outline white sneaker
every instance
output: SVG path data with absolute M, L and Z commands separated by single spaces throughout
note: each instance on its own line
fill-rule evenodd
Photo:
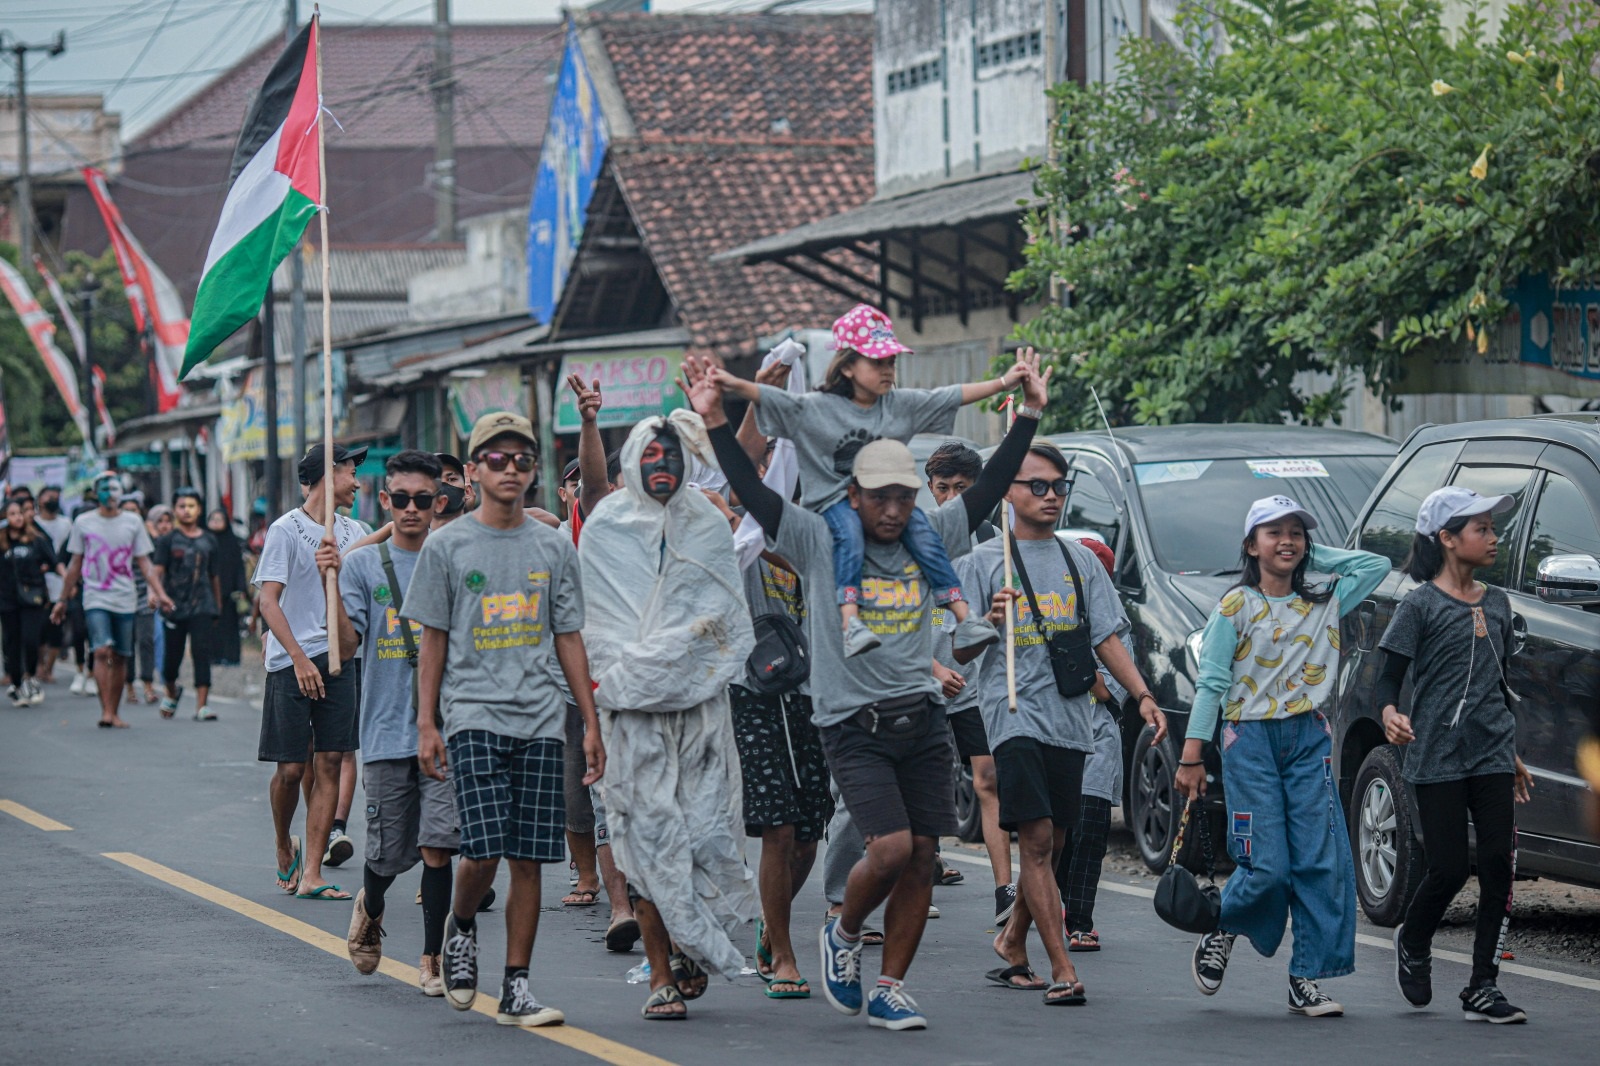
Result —
M 852 617 L 846 625 L 843 638 L 844 657 L 852 657 L 875 649 L 881 645 L 881 640 L 857 617 Z
M 29 705 L 30 701 L 22 689 L 14 685 L 8 687 L 7 692 L 8 697 L 14 706 L 20 707 Z
M 337 868 L 353 856 L 354 848 L 353 843 L 342 829 L 335 828 L 330 831 L 328 846 L 323 859 L 323 865 Z
M 32 679 L 25 681 L 26 690 L 29 696 L 30 702 L 34 705 L 42 704 L 45 698 L 44 693 L 37 681 Z
M 73 678 L 69 686 L 69 692 L 74 695 L 85 695 L 86 674 L 80 672 L 74 674 Z
M 99 691 L 97 681 L 91 676 L 87 675 L 83 694 L 87 696 L 99 696 Z

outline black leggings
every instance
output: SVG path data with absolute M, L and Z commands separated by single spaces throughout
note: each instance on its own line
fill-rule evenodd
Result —
M 45 608 L 19 607 L 0 611 L 0 634 L 3 638 L 3 653 L 5 668 L 12 686 L 20 685 L 24 677 L 32 677 L 37 669 L 41 636 L 46 619 Z
M 1505 930 L 1509 922 L 1515 866 L 1515 832 L 1513 774 L 1502 773 L 1475 776 L 1459 780 L 1415 786 L 1419 820 L 1424 835 L 1426 874 L 1406 913 L 1402 942 L 1408 952 L 1425 956 L 1444 914 L 1470 874 L 1467 827 L 1469 811 L 1476 834 L 1476 872 L 1480 883 L 1471 982 L 1475 986 L 1496 981 Z
M 1057 864 L 1056 873 L 1066 912 L 1066 926 L 1069 932 L 1094 930 L 1094 909 L 1098 884 L 1106 851 L 1111 818 L 1112 802 L 1097 796 L 1083 795 L 1078 824 Z
M 211 684 L 211 643 L 215 622 L 215 618 L 205 616 L 182 620 L 164 618 L 158 615 L 155 623 L 165 625 L 162 676 L 167 684 L 176 685 L 184 653 L 186 637 L 190 646 L 195 686 L 209 688 Z

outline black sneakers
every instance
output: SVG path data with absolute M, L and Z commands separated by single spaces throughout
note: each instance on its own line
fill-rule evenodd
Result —
M 475 927 L 465 935 L 458 930 L 456 920 L 452 911 L 447 920 L 443 958 L 444 977 L 446 998 L 454 1009 L 464 1011 L 472 1008 L 477 993 L 478 969 L 478 946 Z
M 1342 1006 L 1322 992 L 1314 980 L 1291 976 L 1289 980 L 1288 1007 L 1291 1012 L 1311 1017 L 1331 1016 L 1335 1017 L 1344 1015 Z
M 1235 938 L 1234 934 L 1217 932 L 1202 935 L 1197 943 L 1192 959 L 1192 974 L 1197 988 L 1205 995 L 1214 995 L 1222 984 Z
M 1494 1024 L 1526 1023 L 1528 1017 L 1524 1011 L 1508 1003 L 1505 997 L 1492 982 L 1467 988 L 1460 993 L 1464 1019 L 1468 1021 L 1484 1021 Z
M 503 980 L 503 989 L 496 1020 L 498 1024 L 530 1028 L 564 1023 L 564 1014 L 559 1010 L 542 1005 L 535 999 L 528 987 L 528 979 L 525 972 Z
M 1415 1008 L 1425 1008 L 1431 1001 L 1431 955 L 1414 956 L 1405 949 L 1402 943 L 1403 925 L 1396 928 L 1394 935 L 1394 946 L 1396 962 L 1396 984 L 1404 999 Z
M 995 915 L 994 922 L 997 927 L 1002 927 L 1008 922 L 1012 915 L 1017 897 L 1017 886 L 1013 884 L 1007 884 L 994 888 L 995 902 Z

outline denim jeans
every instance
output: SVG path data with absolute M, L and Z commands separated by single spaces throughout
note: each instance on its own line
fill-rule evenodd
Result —
M 1295 935 L 1288 974 L 1316 980 L 1353 973 L 1356 918 L 1356 890 L 1347 828 L 1331 772 L 1331 737 L 1327 721 L 1319 711 L 1276 719 L 1225 723 L 1223 733 L 1223 779 L 1227 796 L 1229 849 L 1238 867 L 1222 890 L 1222 929 L 1248 937 L 1258 952 L 1269 957 L 1276 953 L 1291 918 Z
M 858 603 L 865 552 L 865 536 L 859 516 L 847 499 L 842 499 L 823 512 L 833 538 L 834 568 L 838 604 Z M 963 599 L 960 584 L 941 539 L 934 531 L 926 514 L 915 507 L 899 541 L 919 566 L 934 593 L 935 603 L 944 604 Z

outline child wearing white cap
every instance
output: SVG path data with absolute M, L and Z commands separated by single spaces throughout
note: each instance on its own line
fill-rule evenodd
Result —
M 1420 584 L 1400 601 L 1380 643 L 1387 656 L 1376 690 L 1388 741 L 1403 747 L 1402 777 L 1414 787 L 1426 858 L 1426 873 L 1395 935 L 1397 985 L 1409 1005 L 1420 1009 L 1431 1002 L 1431 940 L 1446 910 L 1472 871 L 1467 830 L 1469 812 L 1476 834 L 1476 868 L 1480 888 L 1471 979 L 1460 995 L 1464 1018 L 1500 1024 L 1526 1021 L 1526 1012 L 1509 1004 L 1496 985 L 1503 937 L 1509 918 L 1515 867 L 1515 802 L 1526 802 L 1533 782 L 1514 750 L 1516 724 L 1505 676 L 1514 639 L 1511 603 L 1504 590 L 1474 580 L 1474 570 L 1494 564 L 1498 549 L 1493 517 L 1516 506 L 1511 496 L 1483 497 L 1469 489 L 1452 485 L 1429 494 L 1419 510 L 1412 549 L 1402 569 Z M 1413 691 L 1407 715 L 1399 712 L 1399 694 L 1408 670 L 1413 674 Z
M 1244 934 L 1263 956 L 1275 955 L 1292 916 L 1294 932 L 1288 991 L 1289 1011 L 1308 1016 L 1340 1016 L 1344 1009 L 1319 989 L 1317 980 L 1353 973 L 1356 906 L 1354 875 L 1345 821 L 1331 772 L 1331 731 L 1322 708 L 1332 695 L 1339 656 L 1341 618 L 1355 608 L 1389 572 L 1389 562 L 1380 556 L 1311 543 L 1317 520 L 1292 498 L 1279 495 L 1256 500 L 1245 519 L 1240 582 L 1223 596 L 1203 631 L 1196 693 L 1175 784 L 1191 800 L 1205 793 L 1203 746 L 1212 739 L 1220 709 L 1224 724 L 1220 738 L 1230 852 L 1239 868 L 1223 889 L 1219 930 L 1200 937 L 1190 968 L 1199 991 L 1210 996 L 1220 989 L 1236 935 Z M 1314 588 L 1307 578 L 1308 570 L 1335 575 L 1332 584 Z

